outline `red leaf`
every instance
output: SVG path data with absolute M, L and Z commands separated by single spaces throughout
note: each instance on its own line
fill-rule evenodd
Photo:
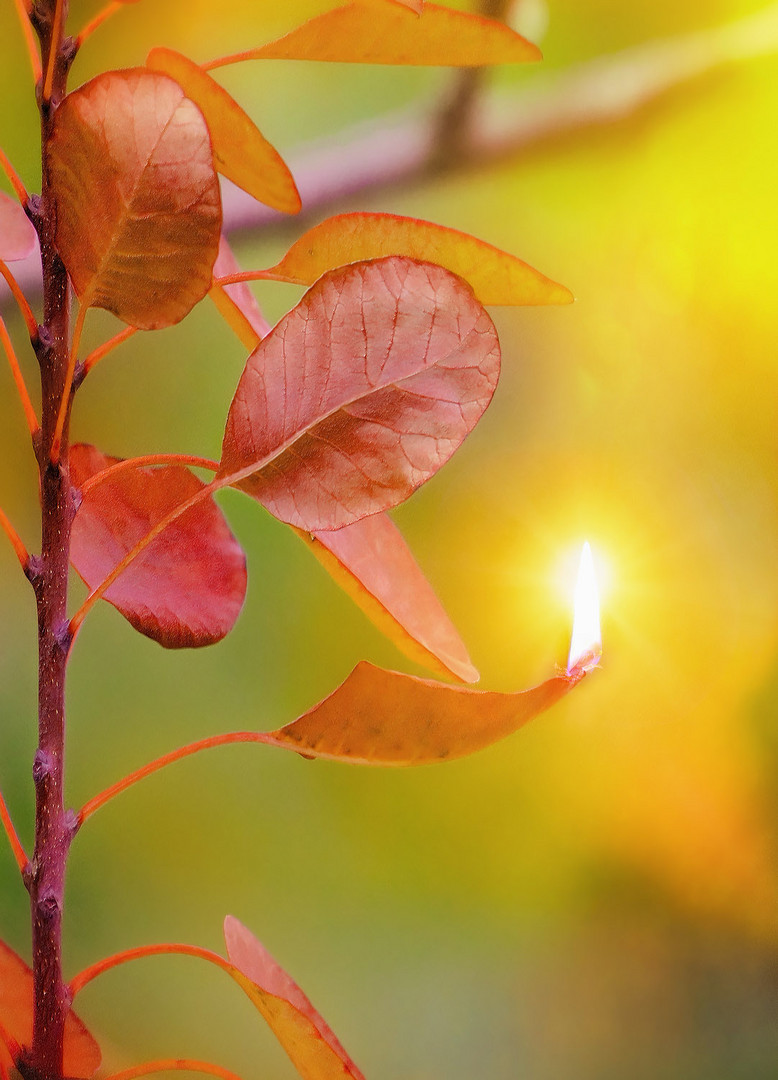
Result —
M 32 1041 L 33 1015 L 33 975 L 26 963 L 4 943 L 0 940 L 0 1023 L 7 1033 L 23 1048 L 30 1048 Z M 66 1076 L 85 1080 L 95 1073 L 101 1062 L 101 1053 L 98 1045 L 75 1014 L 71 1010 L 66 1019 L 64 1046 L 64 1072 Z M 0 1068 L 9 1069 L 14 1063 L 0 1038 Z
M 337 269 L 321 278 L 258 346 L 249 359 L 230 408 L 218 477 L 247 491 L 281 519 L 308 531 L 333 530 L 398 504 L 439 469 L 475 425 L 491 399 L 499 374 L 499 346 L 495 327 L 466 284 L 442 268 L 397 256 Z
M 199 109 L 170 77 L 143 69 L 105 72 L 67 96 L 56 112 L 54 128 L 48 149 L 48 161 L 57 202 L 57 245 L 82 305 L 107 308 L 124 321 L 141 329 L 157 329 L 180 321 L 209 290 L 221 230 L 221 202 L 208 129 Z
M 564 304 L 572 302 L 573 296 L 565 287 L 553 281 L 518 258 L 470 235 L 454 229 L 413 218 L 381 213 L 358 212 L 337 215 L 327 219 L 307 231 L 296 241 L 278 264 L 263 273 L 264 277 L 310 285 L 326 271 L 347 263 L 392 255 L 402 255 L 443 266 L 464 279 L 470 284 L 481 303 L 488 305 L 521 305 Z
M 420 14 L 407 9 L 410 5 L 396 3 L 379 5 L 354 2 L 333 9 L 313 18 L 276 41 L 212 62 L 208 67 L 249 59 L 292 59 L 402 65 L 475 66 L 533 61 L 543 58 L 538 48 L 500 21 L 424 2 Z
M 24 259 L 34 251 L 37 243 L 37 233 L 18 201 L 12 198 L 4 192 L 0 191 L 0 259 L 6 262 Z
M 291 977 L 279 966 L 262 945 L 240 921 L 228 915 L 223 925 L 229 960 L 236 970 L 231 973 L 264 1017 L 304 1080 L 341 1080 L 345 1076 L 360 1080 L 364 1078 L 329 1027 Z
M 569 675 L 560 674 L 522 693 L 487 692 L 452 686 L 380 669 L 362 661 L 336 690 L 300 718 L 262 739 L 269 744 L 297 751 L 306 757 L 317 757 L 349 763 L 388 766 L 405 766 L 435 763 L 471 754 L 509 735 L 566 695 L 585 675 L 580 669 Z
M 210 499 L 187 511 L 152 541 L 107 590 L 104 598 L 114 605 L 137 630 L 168 648 L 195 647 L 212 644 L 227 635 L 239 615 L 246 591 L 245 557 L 216 504 Z M 71 561 L 90 589 L 98 585 L 154 524 L 205 486 L 183 465 L 123 470 L 87 492 L 73 521 Z M 70 448 L 71 479 L 78 488 L 90 477 L 120 460 L 100 453 L 94 446 L 79 444 Z
M 470 660 L 465 646 L 396 526 L 385 514 L 376 514 L 337 531 L 311 533 L 295 530 L 335 579 L 378 627 L 410 658 L 439 673 L 454 676 L 463 682 L 476 682 L 479 676 Z
M 252 291 L 248 285 L 242 282 L 223 286 L 214 280 L 209 294 L 217 308 L 241 341 L 248 349 L 253 350 L 262 338 L 266 336 L 270 329 L 270 325 L 264 318 Z M 214 279 L 240 272 L 240 268 L 228 243 L 226 238 L 223 234 L 220 241 L 219 252 L 213 269 Z
M 299 194 L 290 171 L 276 150 L 264 137 L 253 122 L 228 93 L 195 63 L 179 53 L 167 48 L 154 48 L 145 61 L 148 68 L 167 74 L 179 84 L 188 98 L 195 102 L 205 118 L 210 133 L 217 170 L 259 201 L 283 212 L 294 214 L 299 212 L 301 205 Z

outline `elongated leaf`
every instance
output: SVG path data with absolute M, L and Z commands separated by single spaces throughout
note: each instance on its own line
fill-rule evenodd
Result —
M 236 969 L 233 976 L 266 1020 L 298 1071 L 303 1080 L 341 1080 L 345 1076 L 360 1080 L 364 1078 L 329 1027 L 299 987 L 275 961 L 264 947 L 238 919 L 228 915 L 223 924 L 228 957 Z
M 389 258 L 342 268 L 323 276 L 263 340 L 248 360 L 229 412 L 218 477 L 243 488 L 279 518 L 308 531 L 336 529 L 401 502 L 447 460 L 479 419 L 492 397 L 499 373 L 499 345 L 493 324 L 466 284 L 440 267 L 401 258 Z
M 0 190 L 0 257 L 3 261 L 8 262 L 24 259 L 34 251 L 37 241 L 37 233 L 18 201 Z
M 227 92 L 196 64 L 179 53 L 167 48 L 155 48 L 148 55 L 146 65 L 149 69 L 167 74 L 179 84 L 188 98 L 195 102 L 205 118 L 211 137 L 216 169 L 261 202 L 280 211 L 293 214 L 300 211 L 301 202 L 293 177 L 280 155 L 264 137 L 253 122 Z
M 220 313 L 241 341 L 249 350 L 253 350 L 270 329 L 270 325 L 264 318 L 252 291 L 248 285 L 242 282 L 223 286 L 218 283 L 217 278 L 239 272 L 240 268 L 228 243 L 226 237 L 222 234 L 217 259 L 213 269 L 214 280 L 209 294 Z
M 209 290 L 221 227 L 221 202 L 207 125 L 196 105 L 185 97 L 181 87 L 166 75 L 141 69 L 103 73 L 67 96 L 57 111 L 49 152 L 49 165 L 58 207 L 56 243 L 82 304 L 106 308 L 130 325 L 154 330 L 180 321 Z
M 460 231 L 413 218 L 381 213 L 357 212 L 334 216 L 308 230 L 297 240 L 278 264 L 266 271 L 263 276 L 301 284 L 311 284 L 326 271 L 343 264 L 390 255 L 402 255 L 443 266 L 468 281 L 481 303 L 488 305 L 521 305 L 564 304 L 572 302 L 573 296 L 565 287 L 551 280 L 521 260 L 487 243 Z
M 425 2 L 419 15 L 400 4 L 371 4 L 353 2 L 331 10 L 310 20 L 278 40 L 213 63 L 209 66 L 249 59 L 293 59 L 399 65 L 476 66 L 541 60 L 538 48 L 501 22 Z
M 266 743 L 297 751 L 307 757 L 317 757 L 362 765 L 403 766 L 430 764 L 471 754 L 509 735 L 566 695 L 583 677 L 581 670 L 569 675 L 560 674 L 535 687 L 519 693 L 486 692 L 444 684 L 378 668 L 362 661 L 336 690 L 299 719 L 264 737 Z
M 465 646 L 396 526 L 385 514 L 376 514 L 337 531 L 311 533 L 295 530 L 341 587 L 350 595 L 372 621 L 410 658 L 439 673 L 454 676 L 463 682 L 476 682 L 479 676 L 470 660 Z
M 32 1042 L 33 1016 L 33 979 L 32 972 L 26 963 L 4 943 L 0 941 L 0 1024 L 21 1047 L 29 1049 Z M 101 1049 L 72 1010 L 67 1016 L 64 1041 L 64 1074 L 69 1077 L 87 1079 L 95 1073 L 101 1062 Z M 15 1063 L 0 1039 L 0 1067 L 8 1069 Z
M 138 631 L 169 648 L 196 647 L 212 644 L 228 634 L 240 612 L 246 589 L 245 557 L 212 498 L 193 507 L 163 531 L 107 589 L 105 596 Z M 123 470 L 86 493 L 73 522 L 71 558 L 75 568 L 91 589 L 103 581 L 118 562 L 165 515 L 202 489 L 204 485 L 184 466 L 165 466 Z M 70 449 L 71 476 L 75 487 L 120 459 L 108 457 L 92 446 L 78 444 Z

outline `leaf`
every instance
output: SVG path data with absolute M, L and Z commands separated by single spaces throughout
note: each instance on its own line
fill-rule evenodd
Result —
M 476 682 L 479 676 L 470 660 L 465 646 L 396 526 L 385 514 L 377 514 L 333 532 L 308 533 L 295 530 L 332 576 L 382 632 L 411 659 L 443 675 L 452 675 L 464 682 Z
M 275 41 L 211 63 L 209 67 L 250 59 L 289 59 L 384 64 L 446 66 L 477 66 L 540 60 L 542 56 L 538 48 L 501 22 L 424 2 L 421 13 L 417 14 L 401 4 L 369 4 L 353 2 L 331 10 L 313 18 Z
M 155 329 L 179 322 L 209 290 L 221 227 L 221 205 L 208 128 L 198 108 L 168 76 L 140 69 L 105 72 L 67 96 L 56 113 L 48 163 L 58 206 L 56 243 L 82 305 L 107 308 L 127 323 L 142 329 Z
M 197 647 L 212 644 L 225 636 L 236 622 L 246 593 L 245 556 L 212 498 L 185 512 L 146 548 L 106 591 L 105 597 L 140 632 L 168 648 Z M 103 581 L 124 555 L 164 516 L 206 486 L 186 468 L 178 465 L 123 470 L 87 491 L 73 521 L 71 558 L 75 568 L 91 589 Z M 71 478 L 77 489 L 88 479 L 121 459 L 106 456 L 93 446 L 77 443 L 70 451 Z
M 398 4 L 411 10 L 417 14 L 421 14 L 423 8 L 424 0 L 390 0 L 390 2 Z
M 365 1079 L 329 1027 L 299 987 L 241 922 L 233 916 L 227 916 L 223 925 L 228 957 L 235 970 L 231 973 L 266 1020 L 301 1076 L 306 1080 L 341 1080 L 345 1076 L 360 1080 Z
M 265 338 L 249 358 L 229 411 L 217 479 L 243 488 L 280 519 L 308 531 L 336 529 L 402 502 L 446 461 L 477 422 L 490 401 L 498 379 L 500 355 L 495 327 L 466 284 L 440 267 L 399 257 L 342 267 L 323 276 Z
M 4 943 L 0 940 L 0 1023 L 7 1033 L 23 1048 L 30 1048 L 32 1041 L 33 1017 L 33 974 L 25 962 Z M 101 1062 L 100 1048 L 79 1019 L 71 1010 L 66 1018 L 64 1044 L 64 1074 L 69 1077 L 87 1079 L 95 1073 Z M 1 1038 L 0 1041 L 0 1068 L 9 1069 L 14 1063 Z
M 259 201 L 282 212 L 293 214 L 300 212 L 301 201 L 292 175 L 280 155 L 264 137 L 249 117 L 225 90 L 196 64 L 176 51 L 165 48 L 151 49 L 146 61 L 147 68 L 169 75 L 202 112 L 210 132 L 216 169 Z
M 361 661 L 339 688 L 297 720 L 263 737 L 265 743 L 296 751 L 306 757 L 324 758 L 353 764 L 399 766 L 430 764 L 469 755 L 511 734 L 566 695 L 584 676 L 584 671 L 558 675 L 524 692 L 500 693 L 446 685 L 379 668 Z
M 37 233 L 18 201 L 0 190 L 0 259 L 6 262 L 24 259 L 34 251 L 37 243 Z
M 564 304 L 572 302 L 573 296 L 565 287 L 551 280 L 518 258 L 463 232 L 414 218 L 382 213 L 358 212 L 338 215 L 327 219 L 306 232 L 297 240 L 278 264 L 264 272 L 261 276 L 301 284 L 311 284 L 326 271 L 343 264 L 395 254 L 439 264 L 468 281 L 481 303 L 488 305 Z
M 219 284 L 217 278 L 239 272 L 240 268 L 228 243 L 226 238 L 223 234 L 220 241 L 219 252 L 213 269 L 214 279 L 209 294 L 220 313 L 241 341 L 248 349 L 253 350 L 270 329 L 270 325 L 264 318 L 252 291 L 246 283 L 242 282 L 224 286 Z

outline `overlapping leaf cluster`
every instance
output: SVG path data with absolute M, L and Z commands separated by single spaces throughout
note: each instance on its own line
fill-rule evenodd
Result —
M 160 455 L 125 461 L 87 444 L 69 448 L 69 468 L 78 503 L 72 534 L 71 561 L 92 592 L 70 625 L 74 636 L 91 604 L 104 597 L 138 630 L 166 647 L 203 647 L 226 636 L 239 615 L 246 588 L 245 558 L 213 498 L 224 487 L 239 488 L 292 528 L 377 625 L 411 658 L 462 684 L 478 680 L 465 646 L 387 513 L 440 469 L 477 423 L 495 392 L 501 363 L 498 337 L 484 304 L 566 304 L 571 293 L 514 256 L 447 226 L 387 214 L 357 213 L 331 217 L 305 232 L 276 265 L 241 273 L 223 236 L 219 173 L 277 211 L 296 213 L 301 202 L 293 177 L 279 154 L 209 71 L 236 61 L 279 59 L 398 64 L 476 65 L 536 60 L 539 50 L 503 24 L 416 0 L 355 0 L 315 18 L 279 40 L 201 66 L 170 49 L 152 49 L 143 67 L 103 73 L 65 96 L 57 106 L 45 161 L 57 204 L 56 244 L 79 302 L 62 423 L 76 388 L 107 347 L 78 364 L 78 344 L 86 312 L 97 306 L 113 312 L 131 331 L 160 329 L 180 321 L 208 294 L 250 353 L 230 407 L 219 461 Z M 273 733 L 238 733 L 234 736 L 335 760 L 390 766 L 430 762 L 471 752 L 514 730 L 567 692 L 584 672 L 558 676 L 524 694 L 490 694 L 360 665 L 338 690 L 300 719 Z M 360 1073 L 299 989 L 237 920 L 226 920 L 227 959 L 208 955 L 237 981 L 275 1031 L 301 1075 L 312 1080 Z M 20 958 L 0 945 L 0 1072 L 23 1062 L 31 1039 L 32 974 Z M 271 330 L 245 281 L 281 280 L 309 287 L 297 305 Z M 0 198 L 0 259 L 25 258 L 37 239 L 18 203 L 3 194 Z M 87 1079 L 100 1064 L 98 1047 L 71 1013 L 65 1044 L 65 1074 Z M 164 946 L 147 951 L 195 951 L 194 947 Z M 209 470 L 213 479 L 202 481 L 191 469 Z

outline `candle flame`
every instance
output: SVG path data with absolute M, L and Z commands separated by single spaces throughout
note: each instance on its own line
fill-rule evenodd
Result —
M 568 674 L 589 672 L 598 664 L 601 654 L 599 598 L 590 546 L 587 541 L 583 546 L 575 591 L 573 627 L 567 669 Z

